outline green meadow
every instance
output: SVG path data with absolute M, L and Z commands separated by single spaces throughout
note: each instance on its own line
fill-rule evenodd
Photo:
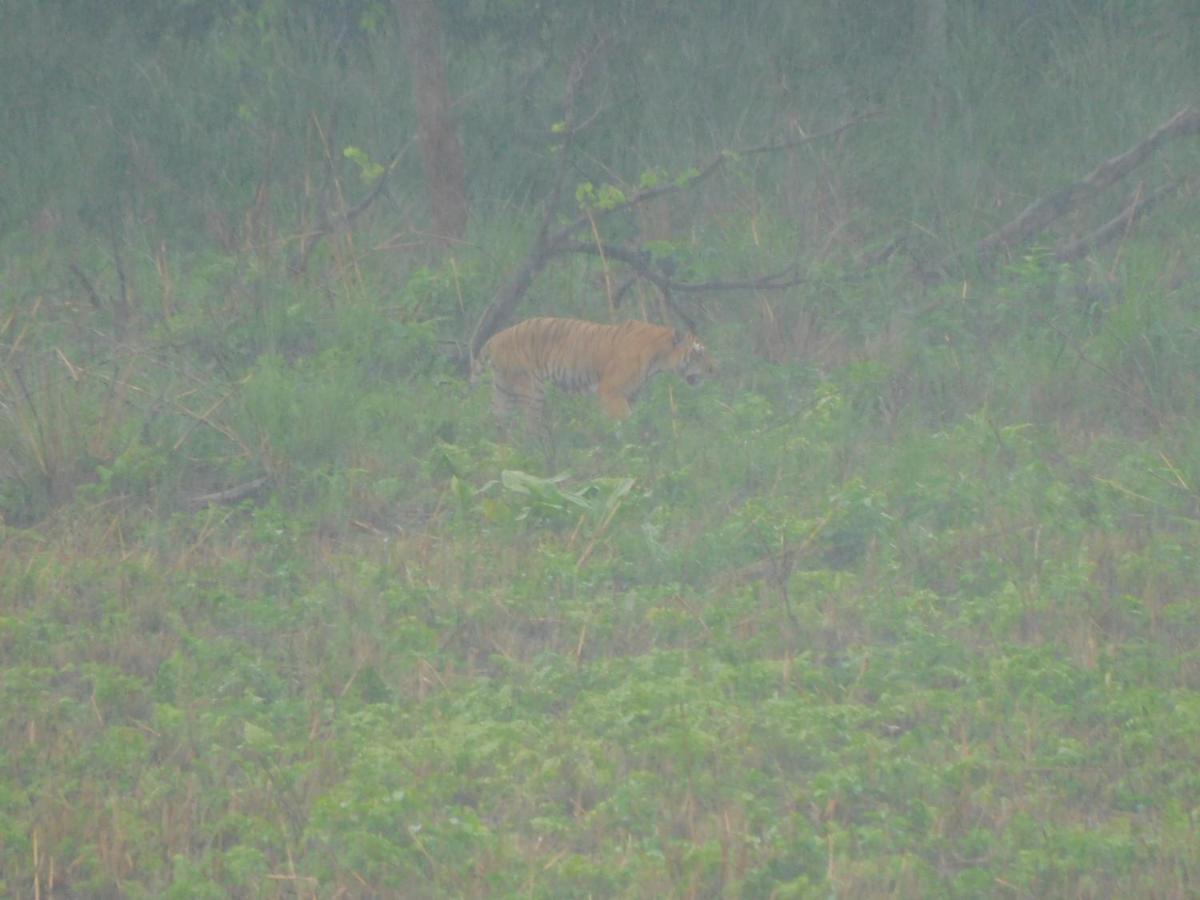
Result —
M 985 258 L 978 242 L 1136 144 L 1200 96 L 1200 19 L 1190 2 L 896 3 L 759 4 L 752 12 L 724 2 L 439 4 L 446 75 L 466 164 L 471 219 L 462 239 L 433 241 L 404 39 L 405 3 L 131 0 L 101 12 L 67 0 L 12 0 L 0 39 L 0 715 L 0 895 L 15 897 L 674 897 L 1197 897 L 1200 881 L 1200 134 L 1173 135 L 1116 184 Z M 592 214 L 578 240 L 642 248 L 680 283 L 736 281 L 742 288 L 670 293 L 720 364 L 717 376 L 694 388 L 665 373 L 648 382 L 629 419 L 614 426 L 591 397 L 551 393 L 548 440 L 506 435 L 490 418 L 488 385 L 468 383 L 464 349 L 481 315 L 525 260 L 540 230 Z M 537 273 L 513 314 L 673 321 L 656 287 L 600 252 L 557 255 Z M 1162 200 L 1083 253 L 1061 250 L 1163 186 Z M 614 209 L 642 188 L 675 183 L 660 202 Z M 578 135 L 558 142 L 569 83 Z M 743 284 L 786 269 L 795 283 L 775 290 Z M 345 216 L 383 177 L 388 183 L 359 215 Z M 725 150 L 719 172 L 695 176 Z

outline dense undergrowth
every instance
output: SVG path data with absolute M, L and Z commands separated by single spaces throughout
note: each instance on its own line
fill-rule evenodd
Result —
M 725 364 L 721 379 L 696 391 L 659 379 L 616 433 L 587 403 L 558 397 L 553 470 L 541 449 L 496 443 L 482 390 L 472 391 L 440 357 L 432 323 L 409 301 L 324 311 L 325 298 L 289 299 L 272 327 L 187 316 L 131 329 L 138 347 L 81 349 L 90 317 L 57 320 L 49 300 L 10 326 L 42 359 L 9 372 L 17 441 L 8 451 L 29 476 L 6 481 L 0 632 L 5 890 L 28 897 L 36 876 L 73 894 L 306 895 L 338 892 L 600 894 L 877 894 L 1186 895 L 1196 887 L 1200 694 L 1195 427 L 1197 332 L 1187 296 L 1156 284 L 1120 284 L 1101 313 L 1068 301 L 1051 333 L 1017 311 L 1032 273 L 1021 267 L 996 279 L 989 317 L 955 295 L 931 312 L 899 312 L 882 335 L 856 340 L 853 311 L 778 321 L 790 305 L 772 298 L 773 320 L 718 328 L 710 339 Z M 165 344 L 238 346 L 206 331 L 216 327 L 267 342 L 271 328 L 298 333 L 220 364 L 162 350 Z M 233 506 L 190 507 L 188 498 L 262 472 L 271 478 L 264 494 Z M 813 352 L 773 363 L 755 356 L 747 334 L 802 339 Z
M 1112 3 L 1034 47 L 1060 87 L 1021 114 L 988 92 L 1017 78 L 972 30 L 955 46 L 998 78 L 961 81 L 941 135 L 893 116 L 832 152 L 738 167 L 692 207 L 672 249 L 692 276 L 763 270 L 801 245 L 809 279 L 788 292 L 723 295 L 690 306 L 722 370 L 697 390 L 664 375 L 650 383 L 628 421 L 614 428 L 588 398 L 551 397 L 552 442 L 504 441 L 488 420 L 486 388 L 467 384 L 453 350 L 538 226 L 524 168 L 487 199 L 469 244 L 436 261 L 410 246 L 400 204 L 326 240 L 303 274 L 292 270 L 296 198 L 249 202 L 263 175 L 256 163 L 214 157 L 170 223 L 153 212 L 164 196 L 147 189 L 105 225 L 63 199 L 91 177 L 82 165 L 62 193 L 14 192 L 0 254 L 0 893 L 16 897 L 656 896 L 1188 897 L 1200 888 L 1200 350 L 1193 187 L 1108 250 L 1067 266 L 1036 245 L 980 271 L 968 261 L 932 280 L 920 264 L 970 244 L 1029 200 L 994 191 L 1023 177 L 1048 189 L 1135 140 L 1168 114 L 1107 95 L 1121 115 L 1097 118 L 1097 98 L 1139 64 Z M 523 310 L 605 317 L 600 263 L 577 261 L 546 270 Z M 911 253 L 863 265 L 907 209 L 918 225 Z M 1164 41 L 1142 84 L 1162 88 L 1189 43 Z M 161 192 L 183 188 L 161 143 L 126 144 L 153 153 Z M 861 80 L 819 69 L 830 107 Z M 349 119 L 366 122 L 352 79 L 337 82 Z M 635 121 L 640 155 L 669 154 Z M 495 128 L 496 112 L 468 112 L 465 130 Z M 232 42 L 213 66 L 233 66 L 251 46 Z M 203 43 L 179 42 L 189 67 L 206 60 Z M 654 295 L 633 291 L 627 308 L 656 313 Z M 464 78 L 491 58 L 486 44 L 456 72 Z M 688 58 L 723 35 L 706 33 L 680 51 Z M 158 86 L 164 104 L 197 73 Z M 1183 147 L 1169 161 L 1184 169 L 1197 155 Z

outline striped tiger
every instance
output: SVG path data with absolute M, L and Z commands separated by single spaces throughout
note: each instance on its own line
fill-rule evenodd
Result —
M 530 426 L 540 429 L 547 382 L 569 392 L 595 393 L 605 413 L 617 421 L 630 416 L 632 402 L 650 377 L 659 372 L 676 372 L 691 385 L 715 372 L 715 361 L 692 333 L 632 319 L 615 326 L 568 318 L 540 317 L 529 319 L 496 333 L 486 342 L 474 364 L 474 378 L 488 365 L 493 371 L 493 413 L 504 423 L 518 410 L 523 411 Z

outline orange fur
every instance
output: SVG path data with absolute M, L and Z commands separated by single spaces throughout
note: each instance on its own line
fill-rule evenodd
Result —
M 568 391 L 595 393 L 604 411 L 615 420 L 629 416 L 632 402 L 649 378 L 661 371 L 675 371 L 691 383 L 714 372 L 716 366 L 707 351 L 693 334 L 637 320 L 611 325 L 564 318 L 540 317 L 522 322 L 494 334 L 484 346 L 476 366 L 490 365 L 493 371 L 493 409 L 499 419 L 508 419 L 518 407 L 523 409 L 531 425 L 540 425 L 546 382 Z

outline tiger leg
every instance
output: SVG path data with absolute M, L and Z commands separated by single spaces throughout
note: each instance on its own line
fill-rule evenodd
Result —
M 548 440 L 549 434 L 544 415 L 545 399 L 545 386 L 543 382 L 537 379 L 532 379 L 529 390 L 523 398 L 523 405 L 528 433 L 544 443 Z
M 498 373 L 494 375 L 491 406 L 494 418 L 498 424 L 506 425 L 520 405 L 518 389 L 513 385 L 503 380 Z
M 535 433 L 539 432 L 541 425 L 545 390 L 542 381 L 529 373 L 514 373 L 504 374 L 496 372 L 493 379 L 492 410 L 496 420 L 511 436 L 513 419 L 518 412 L 523 413 L 527 427 Z
M 514 414 L 528 409 L 531 397 L 537 390 L 535 381 L 527 374 L 507 374 L 496 371 L 493 378 L 492 411 L 497 424 L 503 427 L 506 431 L 510 430 Z
M 609 417 L 619 421 L 628 418 L 631 413 L 631 406 L 627 396 L 601 383 L 597 390 L 597 396 L 602 408 Z

